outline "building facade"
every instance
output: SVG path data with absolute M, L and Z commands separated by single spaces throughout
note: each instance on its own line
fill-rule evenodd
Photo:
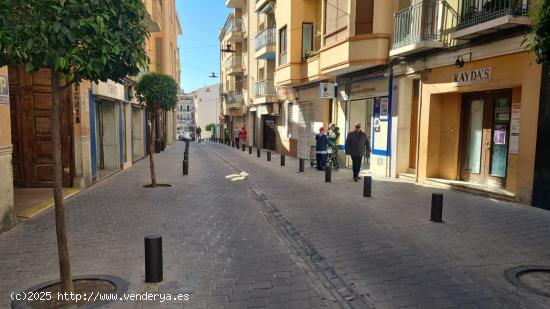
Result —
M 220 94 L 220 84 L 214 84 L 196 90 L 192 92 L 193 105 L 195 109 L 195 121 L 196 127 L 200 127 L 202 131 L 202 138 L 217 136 L 220 131 L 220 109 L 221 105 Z M 206 127 L 211 124 L 215 124 L 216 132 L 206 132 Z
M 542 68 L 522 44 L 532 22 L 529 16 L 536 6 L 536 0 L 507 1 L 433 0 L 356 1 L 352 0 L 283 0 L 229 1 L 225 4 L 235 10 L 227 21 L 239 19 L 240 33 L 228 31 L 227 24 L 220 36 L 222 51 L 222 93 L 226 99 L 231 97 L 226 90 L 235 89 L 245 99 L 235 106 L 240 118 L 244 109 L 254 145 L 307 159 L 311 158 L 314 136 L 320 128 L 335 123 L 341 130 L 339 145 L 343 151 L 346 135 L 359 122 L 369 138 L 372 153 L 365 157 L 363 168 L 374 175 L 406 178 L 414 181 L 465 190 L 530 204 L 532 197 Z M 236 71 L 228 72 L 225 58 L 239 55 L 240 62 Z M 237 117 L 225 103 L 222 110 L 227 124 Z M 341 150 L 339 157 L 341 166 L 349 166 L 351 162 Z
M 180 93 L 178 103 L 175 111 L 176 113 L 176 128 L 177 136 L 180 137 L 191 138 L 191 132 L 194 132 L 195 128 L 195 111 L 193 98 L 192 94 Z
M 61 135 L 64 187 L 85 188 L 116 171 L 129 167 L 147 154 L 147 123 L 145 109 L 136 101 L 133 88 L 139 77 L 130 77 L 119 83 L 112 81 L 96 83 L 85 81 L 64 91 L 62 106 Z M 52 100 L 51 74 L 49 70 L 41 70 L 34 74 L 27 74 L 21 66 L 0 67 L 0 169 L 2 177 L 0 187 L 0 232 L 15 225 L 18 211 L 17 193 L 32 194 L 38 188 L 52 188 L 53 166 L 50 123 Z M 181 33 L 174 0 L 146 0 L 145 5 L 148 13 L 146 17 L 151 35 L 145 47 L 149 56 L 154 62 L 144 71 L 156 71 L 171 75 L 179 82 L 179 62 L 176 37 Z M 174 142 L 176 137 L 175 114 L 168 111 L 158 122 L 168 143 Z

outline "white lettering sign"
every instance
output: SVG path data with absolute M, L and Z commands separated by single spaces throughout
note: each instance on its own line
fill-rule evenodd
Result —
M 458 72 L 453 74 L 453 87 L 457 87 L 475 84 L 490 81 L 492 78 L 492 68 L 488 67 L 489 68 L 484 68 L 468 71 Z

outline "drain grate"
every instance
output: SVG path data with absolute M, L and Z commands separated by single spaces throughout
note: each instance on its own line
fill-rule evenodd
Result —
M 550 297 L 550 267 L 534 266 L 521 266 L 523 267 L 518 267 L 507 270 L 505 274 L 506 278 L 513 284 L 518 287 L 526 290 L 533 293 L 543 296 Z

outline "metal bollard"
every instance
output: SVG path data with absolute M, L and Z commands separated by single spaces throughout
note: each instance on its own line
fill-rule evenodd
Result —
M 242 151 L 245 152 L 246 150 L 246 145 L 244 144 L 242 144 Z
M 185 152 L 187 152 L 188 154 L 189 150 L 189 141 L 186 141 L 185 148 Z
M 231 142 L 231 147 L 235 147 L 235 142 L 233 139 Z
M 250 146 L 248 147 L 249 153 L 250 154 L 252 154 L 253 148 L 254 147 Z
M 280 160 L 280 164 L 281 166 L 285 166 L 286 163 L 285 160 L 286 162 L 285 157 L 286 159 L 285 155 L 281 155 Z
M 188 152 L 184 152 L 184 161 L 189 161 L 189 153 Z
M 443 194 L 439 194 L 433 193 L 435 194 L 432 194 L 431 217 L 431 222 L 441 223 L 443 222 L 442 218 L 443 204 Z
M 184 160 L 183 163 L 183 175 L 188 175 L 189 173 L 189 162 L 188 160 Z
M 257 156 L 258 158 L 261 157 L 261 149 L 259 148 L 257 148 Z
M 305 171 L 305 160 L 301 158 L 299 160 L 299 172 L 302 173 Z
M 331 181 L 331 174 L 332 168 L 330 166 L 326 166 L 325 169 L 325 181 L 326 183 L 330 183 Z
M 267 154 L 267 161 L 271 161 L 271 151 L 268 151 Z
M 163 281 L 163 267 L 162 244 L 162 237 L 157 235 L 153 235 L 149 236 L 146 236 L 144 240 L 145 246 L 145 281 L 148 283 L 158 283 Z
M 372 177 L 370 176 L 365 176 L 364 179 L 364 188 L 363 193 L 364 197 L 372 197 Z

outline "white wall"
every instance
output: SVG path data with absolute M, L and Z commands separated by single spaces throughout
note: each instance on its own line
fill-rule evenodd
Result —
M 198 127 L 199 125 L 203 131 L 203 136 L 205 136 L 205 126 L 212 123 L 219 124 L 219 120 L 218 117 L 221 113 L 220 108 L 220 85 L 218 84 L 207 86 L 193 91 L 193 98 L 195 109 L 195 121 Z

